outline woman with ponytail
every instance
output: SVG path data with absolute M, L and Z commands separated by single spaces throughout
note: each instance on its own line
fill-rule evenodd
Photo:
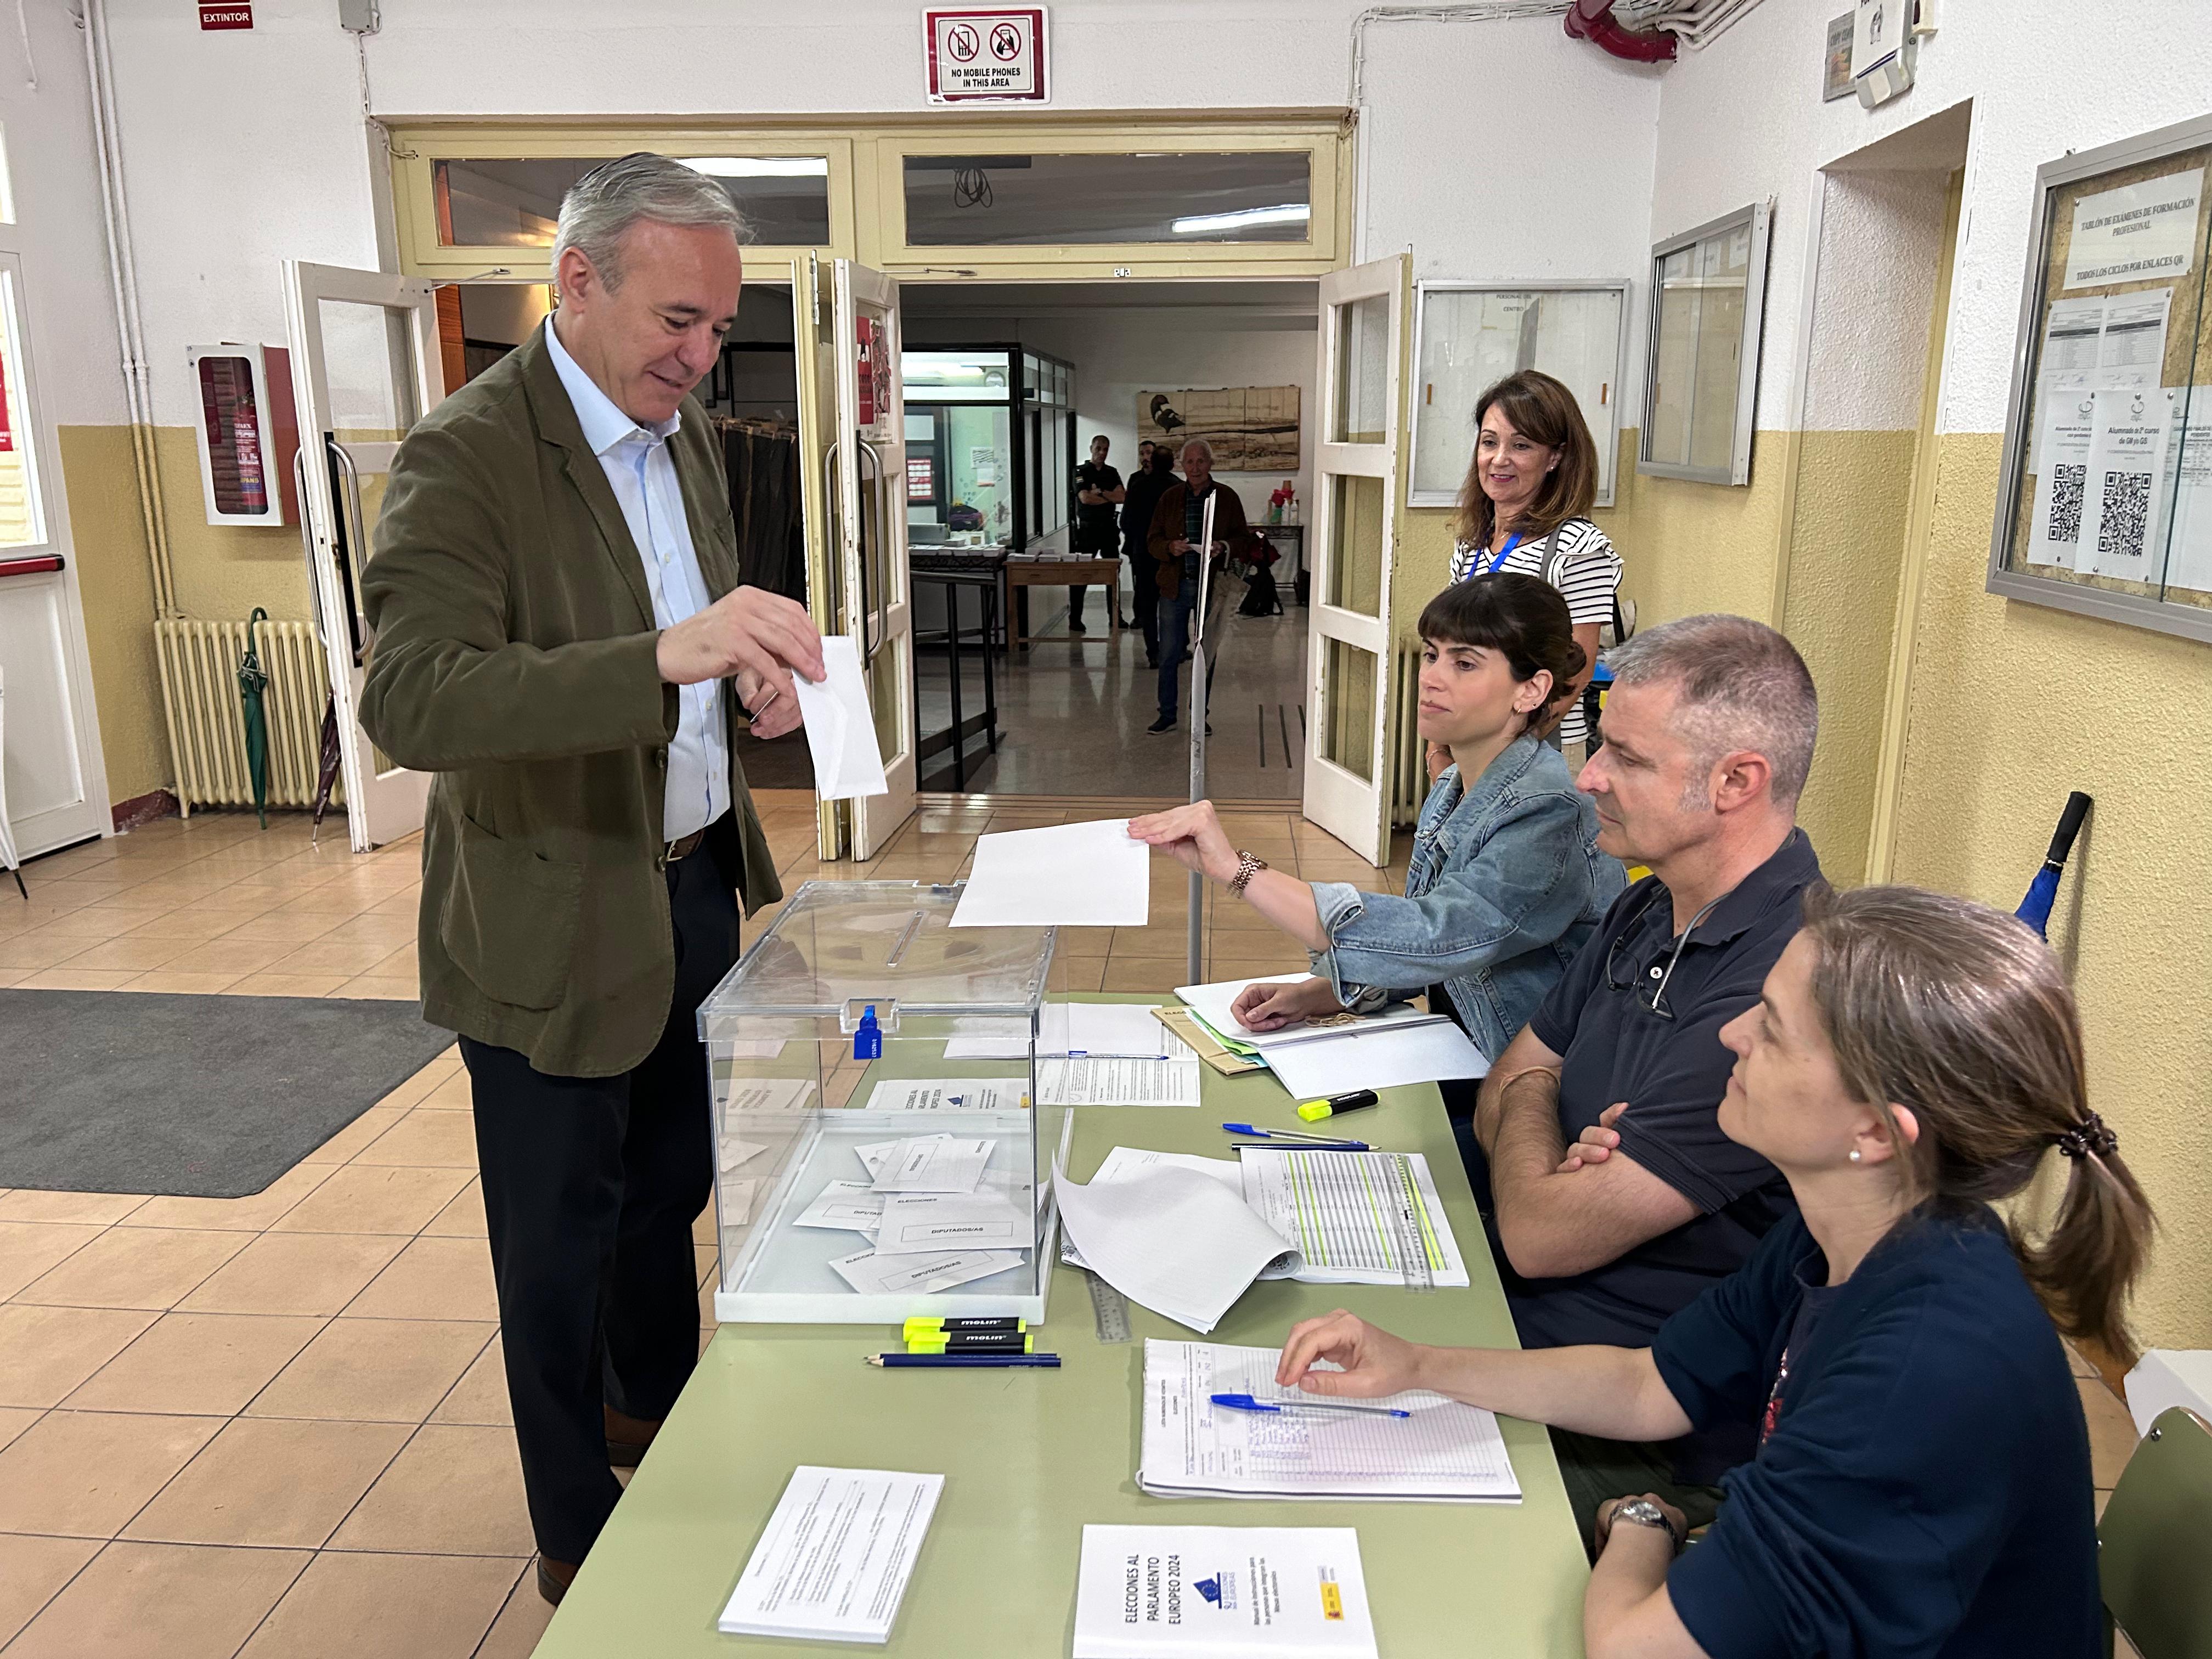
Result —
M 1656 1440 L 1735 1419 L 1759 1425 L 1759 1455 L 1728 1475 L 1720 1516 L 1698 1546 L 1682 1553 L 1681 1515 L 1650 1495 L 1601 1508 L 1583 1620 L 1588 1654 L 1758 1659 L 1851 1654 L 2088 1659 L 2103 1652 L 2087 1435 L 2059 1334 L 2132 1359 L 2124 1302 L 2147 1250 L 2152 1217 L 2110 1130 L 2088 1104 L 2078 1018 L 2063 971 L 2042 941 L 2011 918 L 1971 902 L 1899 886 L 1807 894 L 1804 925 L 1766 981 L 1761 1001 L 1721 1034 L 1738 1058 L 1718 1117 L 1725 1133 L 1768 1158 L 1790 1179 L 1801 1214 L 1773 1229 L 1747 1266 L 1662 1325 L 1650 1349 L 1586 1347 L 1510 1353 L 1407 1344 L 1341 1312 L 1293 1328 L 1278 1378 L 1320 1395 L 1375 1396 L 1415 1387 L 1590 1435 Z M 2021 1194 L 2056 1155 L 2064 1183 L 2051 1227 L 2035 1235 L 1989 1207 Z M 1562 1170 L 1604 1161 L 1618 1139 L 1607 1126 L 1585 1132 Z

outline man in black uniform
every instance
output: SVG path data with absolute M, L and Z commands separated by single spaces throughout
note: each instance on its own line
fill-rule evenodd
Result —
M 1072 538 L 1074 552 L 1097 558 L 1119 557 L 1120 537 L 1115 509 L 1127 495 L 1121 474 L 1105 460 L 1110 447 L 1109 440 L 1102 434 L 1091 440 L 1091 460 L 1078 465 L 1073 477 L 1079 511 Z M 1069 632 L 1079 635 L 1087 631 L 1082 620 L 1086 589 L 1079 586 L 1069 588 Z

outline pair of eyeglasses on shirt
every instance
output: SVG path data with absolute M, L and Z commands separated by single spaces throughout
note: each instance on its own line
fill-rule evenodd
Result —
M 1718 896 L 1698 910 L 1677 939 L 1662 969 L 1656 961 L 1645 972 L 1644 982 L 1640 986 L 1632 968 L 1628 979 L 1617 978 L 1617 964 L 1622 945 L 1636 932 L 1645 914 L 1668 892 L 1663 886 L 1656 884 L 1608 950 L 1605 969 L 1607 987 L 1615 992 L 1635 990 L 1638 1000 L 1658 1018 L 1671 1021 L 1676 1017 L 1665 1000 L 1671 978 L 1695 929 L 1727 895 Z

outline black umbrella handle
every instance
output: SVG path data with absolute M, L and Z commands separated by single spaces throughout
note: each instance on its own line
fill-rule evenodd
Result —
M 2075 791 L 2070 793 L 2046 855 L 2045 864 L 2055 868 L 2063 868 L 2069 857 L 2078 835 L 2093 805 L 2093 797 L 2082 792 Z

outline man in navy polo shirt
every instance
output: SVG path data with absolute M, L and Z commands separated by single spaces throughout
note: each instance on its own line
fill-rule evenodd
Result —
M 1716 1115 L 1735 1057 L 1719 1042 L 1719 1029 L 1758 1000 L 1764 979 L 1799 926 L 1802 892 L 1821 874 L 1813 848 L 1794 819 L 1818 733 L 1817 694 L 1800 654 L 1775 630 L 1744 617 L 1707 614 L 1656 627 L 1615 649 L 1600 744 L 1577 781 L 1595 799 L 1601 848 L 1654 873 L 1629 888 L 1525 1029 L 1497 1060 L 1479 1093 L 1468 1159 L 1522 1346 L 1646 1346 L 1665 1319 L 1747 1261 L 1760 1237 L 1792 1207 L 1787 1187 L 1771 1164 L 1722 1133 Z M 1609 1496 L 1661 1490 L 1700 1524 L 1712 1517 L 1720 1473 L 1753 1453 L 1755 1426 L 1747 1421 L 1651 1447 L 1553 1433 L 1569 1491 L 1587 1539 L 1596 1505 Z M 1603 1125 L 1618 1138 L 1609 1157 L 1587 1164 L 1570 1152 L 1584 1131 Z

